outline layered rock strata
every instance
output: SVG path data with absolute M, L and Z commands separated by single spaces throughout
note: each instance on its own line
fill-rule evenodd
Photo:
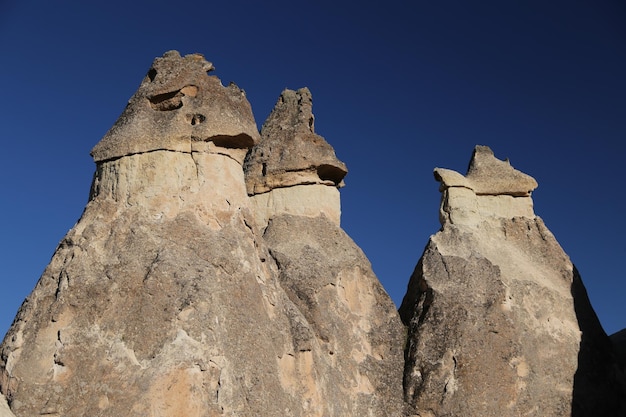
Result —
M 0 348 L 0 393 L 7 397 L 11 411 L 18 417 L 38 415 L 79 416 L 91 415 L 168 416 L 292 416 L 399 415 L 401 400 L 402 323 L 362 253 L 337 225 L 319 213 L 317 217 L 290 216 L 273 219 L 266 213 L 259 217 L 274 224 L 262 235 L 247 191 L 242 164 L 247 151 L 260 140 L 249 105 L 242 91 L 234 85 L 223 87 L 219 79 L 207 73 L 214 67 L 199 54 L 184 56 L 171 52 L 156 60 L 119 120 L 92 151 L 97 166 L 88 203 L 80 220 L 63 239 L 32 293 L 27 297 Z M 302 271 L 326 256 L 313 277 Z M 298 234 L 301 242 L 287 250 L 281 246 Z M 310 303 L 325 303 L 326 312 Z M 310 164 L 318 167 L 328 163 L 324 160 Z M 318 157 L 300 149 L 310 159 Z
M 597 377 L 601 374 L 608 378 L 611 359 L 602 356 L 609 353 L 602 345 L 606 337 L 590 305 L 574 266 L 539 217 L 533 214 L 531 193 L 537 185 L 534 179 L 514 169 L 508 162 L 496 159 L 488 147 L 476 146 L 467 175 L 444 169 L 435 169 L 435 177 L 441 184 L 442 200 L 440 214 L 442 229 L 431 238 L 410 280 L 409 287 L 400 309 L 401 317 L 409 329 L 404 378 L 404 395 L 419 416 L 449 416 L 588 415 L 595 408 L 597 415 L 619 415 L 617 390 Z M 604 405 L 580 387 L 592 379 L 607 389 Z M 593 376 L 585 366 L 594 361 L 604 367 Z
M 343 179 L 348 172 L 344 163 L 338 160 L 333 149 L 324 138 L 315 133 L 311 93 L 306 87 L 296 91 L 288 90 L 283 91 L 271 113 L 261 129 L 262 140 L 248 154 L 244 165 L 247 190 L 251 198 L 251 203 L 261 226 L 265 226 L 270 218 L 276 214 L 283 213 L 316 217 L 321 213 L 336 224 L 340 223 L 340 203 L 338 187 L 343 186 Z

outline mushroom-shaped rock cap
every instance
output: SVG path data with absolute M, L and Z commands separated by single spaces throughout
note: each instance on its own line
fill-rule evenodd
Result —
M 261 129 L 261 141 L 249 152 L 244 165 L 247 189 L 250 195 L 266 192 L 274 188 L 286 187 L 301 184 L 324 184 L 340 187 L 347 172 L 345 164 L 338 160 L 332 147 L 326 140 L 314 132 L 314 117 L 312 113 L 312 96 L 307 87 L 295 91 L 287 89 L 283 91 L 273 110 Z
M 492 150 L 488 146 L 476 145 L 465 177 L 455 171 L 440 168 L 436 168 L 434 174 L 437 181 L 441 182 L 442 188 L 455 187 L 463 187 L 471 189 L 478 195 L 496 195 L 529 196 L 538 185 L 534 178 L 513 168 L 508 160 L 503 161 L 496 158 Z
M 190 151 L 192 147 L 192 141 L 211 141 L 218 146 L 230 148 L 249 148 L 259 141 L 259 136 L 250 105 L 246 98 L 245 93 L 234 84 L 224 87 L 217 77 L 208 75 L 214 68 L 212 63 L 206 61 L 201 54 L 193 54 L 182 57 L 177 51 L 170 51 L 155 59 L 150 69 L 120 117 L 99 143 L 94 147 L 91 153 L 96 162 L 117 158 L 127 155 L 157 150 Z

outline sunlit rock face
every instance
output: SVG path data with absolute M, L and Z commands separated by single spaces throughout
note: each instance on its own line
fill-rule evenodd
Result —
M 582 415 L 594 408 L 615 416 L 619 409 L 617 391 L 592 372 L 607 375 L 609 365 L 603 356 L 607 352 L 598 346 L 606 337 L 590 305 L 576 270 L 551 233 L 533 212 L 530 193 L 538 185 L 533 178 L 516 170 L 506 161 L 498 160 L 488 147 L 476 146 L 467 175 L 444 169 L 435 169 L 435 178 L 441 183 L 442 201 L 440 213 L 442 229 L 431 238 L 412 276 L 400 310 L 401 317 L 409 329 L 404 378 L 404 396 L 420 416 L 466 415 L 470 416 L 565 415 Z M 607 392 L 603 399 L 595 398 L 580 387 L 590 380 L 600 381 Z M 584 366 L 594 360 L 607 365 L 606 370 L 589 372 Z
M 15 416 L 11 411 L 4 396 L 5 395 L 0 394 L 0 417 L 15 417 Z
M 170 51 L 155 62 L 119 120 L 92 151 L 97 166 L 89 201 L 81 218 L 65 236 L 32 293 L 28 296 L 0 347 L 0 390 L 15 417 L 42 415 L 73 416 L 338 416 L 357 415 L 398 416 L 403 408 L 401 391 L 403 327 L 393 305 L 374 275 L 366 258 L 340 228 L 321 213 L 278 218 L 267 211 L 260 217 L 273 226 L 260 228 L 248 194 L 242 165 L 246 152 L 260 140 L 250 107 L 241 90 L 234 86 L 223 87 L 218 79 L 207 74 L 213 67 L 198 54 L 183 56 Z M 302 201 L 288 199 L 291 208 Z M 317 167 L 327 163 L 325 159 L 310 166 Z
M 467 174 L 464 176 L 455 171 L 441 168 L 436 168 L 434 172 L 436 180 L 440 182 L 440 190 L 442 194 L 440 213 L 440 220 L 442 224 L 450 223 L 456 225 L 477 226 L 491 218 L 510 218 L 519 217 L 531 219 L 535 219 L 531 193 L 537 186 L 537 182 L 531 177 L 513 168 L 508 161 L 502 161 L 495 158 L 492 151 L 487 146 L 476 146 Z
M 114 159 L 128 155 L 158 150 L 180 151 L 189 153 L 193 151 L 231 153 L 238 159 L 242 159 L 249 148 L 258 141 L 259 136 L 250 105 L 241 89 L 232 83 L 225 88 L 217 77 L 209 74 L 214 68 L 213 64 L 207 61 L 199 53 L 181 57 L 177 51 L 169 51 L 155 61 L 120 117 L 109 131 L 93 149 L 91 154 L 96 162 Z

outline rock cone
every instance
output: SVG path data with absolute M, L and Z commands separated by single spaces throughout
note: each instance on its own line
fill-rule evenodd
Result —
M 176 51 L 157 58 L 119 120 L 92 151 L 97 166 L 88 203 L 80 220 L 65 236 L 32 293 L 27 297 L 0 348 L 0 389 L 15 416 L 51 415 L 66 416 L 294 416 L 399 415 L 401 408 L 401 372 L 403 327 L 389 297 L 383 291 L 363 254 L 336 224 L 319 212 L 314 216 L 256 214 L 247 192 L 242 164 L 247 150 L 260 140 L 249 105 L 242 91 L 233 85 L 224 88 L 216 77 L 206 74 L 213 67 L 198 54 L 181 57 Z M 303 149 L 301 156 L 312 160 L 308 168 L 322 166 L 329 161 Z M 286 124 L 286 130 L 299 130 L 297 119 Z M 257 217 L 271 227 L 257 227 Z M 275 140 L 268 132 L 263 139 Z
M 451 170 L 435 169 L 435 178 L 441 183 L 442 199 L 440 214 L 442 229 L 431 238 L 412 276 L 400 310 L 401 317 L 409 329 L 404 378 L 405 398 L 420 416 L 511 416 L 620 415 L 619 394 L 612 375 L 614 371 L 608 341 L 592 309 L 575 268 L 539 217 L 534 215 L 530 193 L 537 185 L 534 179 L 514 169 L 508 162 L 496 159 L 489 148 L 477 145 L 466 177 Z M 581 386 L 598 383 L 604 392 L 600 397 Z M 595 370 L 590 369 L 591 362 L 598 366 Z

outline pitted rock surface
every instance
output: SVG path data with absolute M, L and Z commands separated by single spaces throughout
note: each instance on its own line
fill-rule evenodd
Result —
M 257 224 L 263 229 L 272 217 L 282 214 L 316 217 L 323 214 L 337 225 L 340 224 L 341 208 L 338 188 L 343 186 L 343 179 L 347 172 L 345 164 L 338 160 L 333 149 L 325 139 L 315 133 L 311 94 L 307 88 L 302 88 L 296 91 L 290 90 L 283 91 L 270 115 L 264 124 L 261 133 L 261 141 L 251 149 L 245 160 L 244 168 L 247 188 L 252 209 L 257 218 Z
M 177 51 L 169 51 L 160 58 L 156 58 L 137 91 L 131 98 L 123 113 L 111 129 L 93 149 L 92 154 L 96 162 L 113 159 L 128 155 L 156 150 L 167 150 L 187 152 L 211 145 L 207 141 L 222 148 L 248 149 L 258 142 L 259 136 L 250 105 L 241 89 L 232 83 L 225 87 L 217 77 L 207 74 L 215 68 L 199 54 L 192 54 L 181 57 Z

